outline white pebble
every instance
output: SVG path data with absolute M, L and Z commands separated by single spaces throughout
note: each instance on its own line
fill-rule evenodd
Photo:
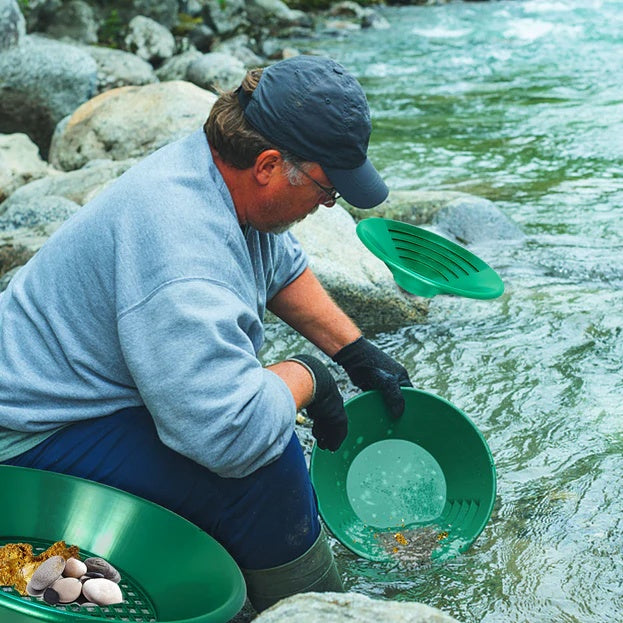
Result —
M 123 598 L 121 590 L 115 582 L 104 578 L 94 578 L 86 581 L 82 586 L 82 591 L 86 599 L 101 606 L 110 605 L 123 602 Z
M 71 557 L 66 561 L 65 568 L 62 574 L 66 577 L 79 578 L 87 572 L 87 568 L 86 564 L 75 558 Z
M 82 589 L 82 584 L 79 579 L 71 577 L 61 577 L 54 582 L 51 587 L 58 594 L 60 603 L 69 603 L 75 601 L 80 596 Z

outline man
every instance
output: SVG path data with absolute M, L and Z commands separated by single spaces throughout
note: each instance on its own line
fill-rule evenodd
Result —
M 215 104 L 203 130 L 163 148 L 136 165 L 66 222 L 0 295 L 0 462 L 62 472 L 102 482 L 154 501 L 189 519 L 221 541 L 244 571 L 250 600 L 258 611 L 288 595 L 307 590 L 341 590 L 341 585 L 319 518 L 301 447 L 294 433 L 295 413 L 306 407 L 319 447 L 337 451 L 348 430 L 343 401 L 331 374 L 321 360 L 305 353 L 263 368 L 257 357 L 263 338 L 262 315 L 270 309 L 343 367 L 360 389 L 382 389 L 396 417 L 405 409 L 399 386 L 411 385 L 404 368 L 362 337 L 357 327 L 332 301 L 307 266 L 306 256 L 287 228 L 323 204 L 334 205 L 338 193 L 355 206 L 369 208 L 385 200 L 387 189 L 366 155 L 370 129 L 369 109 L 360 85 L 343 67 L 328 59 L 301 56 L 249 73 L 237 92 L 223 94 Z

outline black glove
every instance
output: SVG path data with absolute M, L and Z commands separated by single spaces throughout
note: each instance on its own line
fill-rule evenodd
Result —
M 315 390 L 313 399 L 306 407 L 307 414 L 313 421 L 312 433 L 316 440 L 319 448 L 335 451 L 340 447 L 347 434 L 348 423 L 342 397 L 332 376 L 326 366 L 318 359 L 310 355 L 302 354 L 288 358 L 302 364 L 310 371 L 314 378 Z
M 359 388 L 364 391 L 377 389 L 381 391 L 393 417 L 398 419 L 404 411 L 406 405 L 400 387 L 413 387 L 405 368 L 362 336 L 352 343 L 345 346 L 333 356 L 333 360 L 344 368 L 352 382 Z

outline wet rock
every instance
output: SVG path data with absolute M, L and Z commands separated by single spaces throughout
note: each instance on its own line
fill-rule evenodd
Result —
M 102 606 L 115 604 L 123 601 L 121 590 L 115 582 L 104 578 L 96 578 L 86 581 L 82 586 L 82 590 L 85 597 L 92 602 Z
M 112 565 L 102 558 L 96 557 L 86 558 L 85 563 L 87 570 L 87 574 L 95 572 L 96 573 L 102 574 L 103 578 L 112 581 L 116 583 L 120 581 L 121 577 L 119 573 Z
M 36 591 L 45 589 L 55 582 L 61 575 L 65 566 L 65 559 L 61 556 L 53 556 L 46 560 L 37 567 L 29 583 L 32 589 Z
M 79 578 L 87 573 L 87 567 L 85 563 L 77 559 L 72 557 L 72 558 L 67 559 L 63 573 L 65 577 L 75 578 Z
M 72 577 L 61 577 L 53 583 L 51 587 L 46 590 L 52 590 L 56 592 L 58 597 L 58 603 L 70 603 L 74 601 L 78 598 L 82 591 L 83 586 L 79 579 Z M 44 600 L 45 598 L 45 592 L 44 594 Z

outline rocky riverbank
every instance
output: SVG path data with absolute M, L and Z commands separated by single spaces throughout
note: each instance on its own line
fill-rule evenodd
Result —
M 348 32 L 356 28 L 388 28 L 380 12 L 346 1 L 314 15 L 290 8 L 280 0 L 157 0 L 103 3 L 73 0 L 0 0 L 0 290 L 5 289 L 11 278 L 63 222 L 140 158 L 201 126 L 220 90 L 235 87 L 247 69 L 301 53 L 289 45 L 289 37 Z M 387 268 L 364 248 L 355 234 L 355 224 L 364 214 L 345 205 L 322 209 L 292 228 L 310 255 L 312 268 L 333 296 L 369 335 L 426 320 L 427 300 L 407 294 L 396 286 Z M 521 231 L 490 202 L 461 192 L 392 191 L 386 203 L 364 215 L 382 215 L 433 228 L 464 244 L 522 237 Z M 286 621 L 399 621 L 451 623 L 453 618 L 419 604 L 379 602 L 357 595 L 299 596 L 285 601 L 255 619 L 260 622 Z M 309 429 L 303 424 L 299 432 L 305 445 L 310 448 Z M 255 615 L 246 610 L 236 620 L 249 621 Z M 331 54 L 329 37 L 326 53 Z

